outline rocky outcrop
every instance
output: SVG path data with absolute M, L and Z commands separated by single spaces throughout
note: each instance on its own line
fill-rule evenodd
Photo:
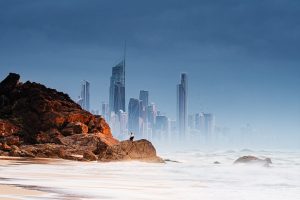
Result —
M 28 81 L 24 83 L 20 83 L 18 74 L 10 73 L 0 84 L 0 155 L 28 157 L 59 158 L 78 160 L 99 160 L 104 161 L 137 159 L 135 160 L 154 160 L 156 153 L 154 148 L 150 142 L 144 140 L 133 142 L 126 141 L 120 142 L 113 137 L 109 126 L 103 117 L 92 114 L 82 109 L 79 105 L 72 101 L 68 95 L 46 87 L 40 84 Z M 117 155 L 114 157 L 110 154 Z
M 243 156 L 237 159 L 234 163 L 235 164 L 243 163 L 246 164 L 257 164 L 265 166 L 268 166 L 273 163 L 272 162 L 270 158 L 261 159 L 254 156 L 250 156 L 251 155 L 247 156 Z
M 143 140 L 134 141 L 126 140 L 128 141 L 123 141 L 116 145 L 111 146 L 107 146 L 105 149 L 100 151 L 98 159 L 102 161 L 111 161 L 132 160 L 141 160 L 149 162 L 164 162 L 161 158 L 157 157 L 155 148 L 153 146 L 149 141 L 142 139 Z

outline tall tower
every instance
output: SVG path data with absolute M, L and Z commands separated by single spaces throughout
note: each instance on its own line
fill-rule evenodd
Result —
M 147 112 L 148 106 L 149 92 L 144 90 L 141 90 L 139 96 L 139 100 L 141 101 L 140 116 L 142 120 L 141 121 L 141 132 L 147 139 L 148 122 Z
M 148 106 L 149 92 L 144 90 L 141 90 L 139 96 L 139 100 L 143 101 L 142 102 L 142 104 L 145 108 L 146 107 Z
M 112 68 L 112 75 L 110 79 L 109 98 L 109 106 L 110 112 L 119 113 L 120 110 L 125 111 L 125 65 L 126 47 L 126 43 L 125 45 L 124 52 L 124 56 L 122 60 L 122 61 Z
M 103 102 L 102 103 L 102 109 L 101 114 L 107 121 L 109 117 L 109 105 L 107 103 Z
M 128 107 L 128 129 L 130 132 L 134 132 L 139 139 L 140 137 L 140 111 L 141 101 L 137 99 L 131 98 L 130 99 Z
M 184 137 L 186 135 L 187 127 L 187 96 L 188 88 L 187 79 L 187 75 L 186 73 L 182 73 L 181 76 L 181 80 L 180 84 L 177 85 L 177 127 L 179 134 L 180 137 Z
M 90 109 L 90 83 L 88 81 L 84 80 L 83 81 L 81 87 L 81 107 L 87 111 L 91 110 Z

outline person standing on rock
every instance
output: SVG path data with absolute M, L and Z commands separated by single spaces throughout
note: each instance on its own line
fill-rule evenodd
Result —
M 132 131 L 130 134 L 130 141 L 133 141 L 134 137 L 134 133 Z

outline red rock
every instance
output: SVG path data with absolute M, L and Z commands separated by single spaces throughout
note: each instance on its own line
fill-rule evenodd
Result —
M 2 142 L 2 146 L 1 149 L 5 151 L 10 151 L 11 149 L 11 147 L 10 146 L 5 143 L 7 142 L 3 143 Z
M 7 144 L 7 145 L 11 146 L 9 145 L 19 145 L 20 141 L 19 136 L 9 136 L 5 138 L 5 140 Z
M 146 140 L 142 139 L 143 140 L 133 141 L 123 141 L 116 145 L 110 146 L 108 146 L 105 150 L 100 152 L 98 160 L 102 161 L 131 160 L 137 160 L 149 162 L 164 162 L 163 160 L 156 155 L 156 151 L 152 143 Z
M 76 122 L 73 127 L 75 134 L 87 134 L 88 132 L 88 126 L 80 122 Z
M 20 131 L 20 128 L 17 126 L 13 124 L 7 120 L 0 119 L 0 136 L 4 137 L 12 135 Z
M 96 126 L 100 132 L 107 136 L 112 137 L 112 135 L 111 130 L 109 126 L 106 122 L 104 118 L 100 117 L 95 120 L 96 121 L 95 125 L 96 123 Z
M 41 144 L 45 143 L 49 143 L 62 144 L 60 140 L 60 139 L 62 136 L 60 132 L 56 129 L 54 128 L 53 128 L 49 129 L 49 130 L 45 132 L 41 132 L 37 134 L 36 138 L 37 142 Z
M 77 104 L 66 94 L 33 82 L 19 83 L 19 75 L 15 74 L 10 74 L 5 80 L 0 83 L 0 138 L 2 154 L 7 154 L 8 150 L 12 156 L 30 156 L 50 158 L 59 158 L 77 160 L 94 160 L 96 155 L 103 160 L 113 160 L 140 159 L 144 160 L 148 158 L 154 160 L 158 158 L 152 144 L 145 141 L 132 143 L 120 142 L 113 137 L 109 126 L 101 116 L 95 116 L 84 110 Z M 10 145 L 16 145 L 19 149 L 13 147 L 13 150 Z
M 89 161 L 96 161 L 97 159 L 97 157 L 93 152 L 89 151 L 85 151 L 83 154 L 83 158 Z
M 77 134 L 87 134 L 88 132 L 88 126 L 80 122 L 77 122 L 75 123 L 72 122 L 70 123 L 63 129 L 62 130 L 63 135 L 67 136 Z

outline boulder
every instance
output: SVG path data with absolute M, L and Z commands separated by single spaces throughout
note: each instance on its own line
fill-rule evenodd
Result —
M 164 162 L 163 160 L 156 155 L 156 151 L 151 142 L 143 139 L 142 140 L 134 141 L 128 141 L 130 140 L 119 142 L 121 143 L 112 146 L 108 146 L 105 150 L 100 152 L 98 159 L 101 161 L 114 161 L 133 160 L 137 160 L 149 162 Z
M 79 122 L 76 122 L 74 126 L 73 125 L 74 133 L 77 134 L 87 134 L 88 132 L 88 126 L 83 123 Z
M 1 149 L 4 151 L 10 151 L 11 149 L 12 148 L 8 145 L 7 144 L 6 142 L 2 143 L 0 150 Z
M 9 156 L 18 157 L 34 157 L 34 155 L 33 154 L 28 152 L 24 150 L 20 150 L 17 146 L 13 145 L 11 147 L 11 151 L 9 152 Z
M 97 156 L 91 151 L 85 151 L 83 154 L 83 158 L 89 161 L 96 161 L 97 160 Z
M 270 158 L 261 159 L 257 157 L 249 155 L 247 156 L 243 156 L 237 159 L 234 163 L 234 164 L 238 164 L 242 163 L 247 164 L 259 164 L 264 166 L 268 166 L 273 163 L 272 162 Z
M 68 125 L 63 129 L 62 130 L 63 135 L 68 136 L 78 134 L 87 134 L 89 129 L 88 130 L 88 126 L 83 123 L 79 122 L 73 123 L 75 122 L 70 122 L 72 123 L 68 123 Z
M 55 128 L 52 128 L 47 131 L 45 132 L 40 132 L 36 135 L 36 139 L 37 143 L 43 144 L 44 143 L 49 143 L 62 144 L 61 139 L 63 137 L 61 133 Z

